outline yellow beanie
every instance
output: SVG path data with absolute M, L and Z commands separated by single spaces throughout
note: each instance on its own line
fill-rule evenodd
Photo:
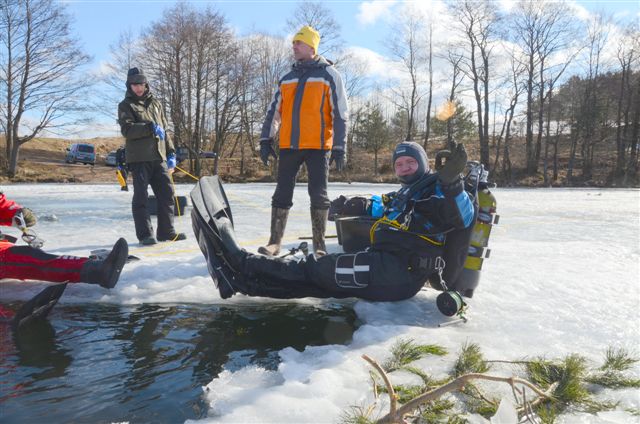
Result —
M 314 49 L 314 50 L 317 55 L 320 41 L 320 34 L 314 29 L 310 26 L 303 26 L 295 35 L 293 38 L 293 42 L 298 40 L 303 42 Z

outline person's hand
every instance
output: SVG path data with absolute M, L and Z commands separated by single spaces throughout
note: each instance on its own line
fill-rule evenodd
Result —
M 273 146 L 273 139 L 269 138 L 271 139 L 266 139 L 260 140 L 260 155 L 261 159 L 265 166 L 269 166 L 269 157 L 272 156 L 274 160 L 278 159 Z
M 451 150 L 441 150 L 436 154 L 435 163 L 436 170 L 438 171 L 439 177 L 443 183 L 448 184 L 455 182 L 459 177 L 467 162 L 467 154 L 463 144 L 453 142 Z M 442 163 L 442 159 L 447 159 L 443 165 Z
M 162 141 L 166 140 L 165 139 L 165 131 L 160 125 L 156 123 L 152 123 L 152 126 L 153 134 L 157 137 Z
M 168 169 L 172 170 L 176 167 L 177 163 L 176 157 L 175 153 L 171 153 L 167 156 L 167 160 L 166 161 Z
M 331 153 L 329 164 L 330 167 L 333 162 L 335 162 L 336 166 L 336 170 L 340 172 L 344 169 L 345 163 L 345 152 L 344 150 L 340 150 L 334 149 Z
M 36 217 L 30 209 L 26 208 L 22 208 L 15 213 L 13 219 L 12 223 L 15 227 L 19 228 L 23 228 L 23 226 L 30 227 L 34 226 L 37 221 Z

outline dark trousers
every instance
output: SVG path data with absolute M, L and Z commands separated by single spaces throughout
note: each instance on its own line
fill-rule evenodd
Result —
M 244 294 L 252 296 L 264 296 L 276 298 L 299 298 L 303 297 L 334 298 L 356 297 L 373 301 L 396 301 L 411 298 L 422 288 L 429 275 L 436 271 L 432 269 L 410 269 L 409 259 L 391 253 L 374 250 L 352 254 L 331 254 L 317 258 L 311 255 L 301 260 L 286 260 L 260 255 L 249 255 L 246 260 L 245 278 L 247 283 Z
M 134 192 L 132 203 L 132 211 L 138 240 L 142 240 L 153 235 L 153 228 L 147 207 L 148 195 L 148 188 L 150 184 L 157 201 L 157 238 L 165 240 L 170 239 L 176 234 L 173 225 L 173 212 L 174 192 L 172 182 L 165 161 L 154 161 L 129 163 L 129 169 L 133 179 Z
M 308 176 L 308 191 L 310 198 L 311 208 L 316 209 L 328 209 L 330 204 L 327 193 L 327 189 L 329 166 L 328 164 L 330 155 L 330 151 L 311 149 L 300 150 L 290 149 L 281 149 L 279 153 L 277 183 L 276 189 L 272 197 L 272 206 L 277 208 L 286 209 L 290 209 L 293 204 L 292 202 L 293 194 L 298 173 L 303 163 L 306 164 Z

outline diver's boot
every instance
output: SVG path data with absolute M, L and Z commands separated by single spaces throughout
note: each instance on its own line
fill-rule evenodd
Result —
M 128 246 L 127 242 L 124 238 L 120 238 L 115 244 L 112 250 L 104 260 L 94 259 L 90 259 L 84 263 L 80 272 L 80 281 L 85 283 L 94 284 L 98 284 L 105 288 L 111 289 L 117 284 L 120 274 L 128 257 Z
M 272 207 L 271 224 L 271 232 L 269 241 L 267 246 L 259 247 L 258 252 L 265 255 L 272 256 L 278 255 L 280 252 L 280 246 L 286 225 L 289 212 L 289 209 L 287 209 Z
M 322 256 L 326 255 L 325 236 L 326 224 L 328 216 L 328 209 L 319 209 L 311 208 L 312 235 L 314 252 L 316 256 Z

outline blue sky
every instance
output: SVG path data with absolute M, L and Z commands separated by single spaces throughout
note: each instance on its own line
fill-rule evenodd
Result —
M 369 81 L 378 82 L 386 79 L 403 78 L 402 71 L 391 61 L 388 46 L 389 26 L 394 17 L 404 9 L 418 10 L 425 16 L 434 16 L 434 50 L 439 45 L 443 47 L 452 35 L 448 32 L 451 25 L 446 19 L 438 19 L 444 7 L 443 0 L 382 0 L 364 1 L 324 0 L 323 5 L 331 11 L 341 27 L 341 36 L 352 53 L 364 63 Z M 176 4 L 173 0 L 132 1 L 124 0 L 68 0 L 63 2 L 73 18 L 73 31 L 80 39 L 86 52 L 93 57 L 92 70 L 99 70 L 102 63 L 109 61 L 109 46 L 116 43 L 121 33 L 132 29 L 134 35 L 162 18 L 163 12 Z M 211 6 L 224 15 L 229 25 L 241 36 L 257 32 L 266 32 L 274 35 L 288 36 L 286 20 L 291 18 L 299 2 L 290 0 L 271 1 L 259 0 L 227 0 L 223 1 L 189 1 L 196 9 Z M 640 18 L 640 8 L 638 0 L 600 1 L 580 1 L 570 0 L 577 16 L 583 19 L 591 13 L 602 11 L 617 18 L 628 21 Z M 434 63 L 434 101 L 442 103 L 448 92 L 449 82 L 449 69 Z M 107 135 L 118 135 L 118 129 L 113 119 L 95 117 L 102 122 L 91 128 L 89 135 L 86 130 L 81 130 L 84 136 Z M 495 0 L 504 9 L 509 9 L 516 0 Z M 614 53 L 616 48 L 606 49 Z
M 147 27 L 161 18 L 163 11 L 174 5 L 175 1 L 80 0 L 78 1 L 65 1 L 68 11 L 74 18 L 74 29 L 82 41 L 87 52 L 93 56 L 96 64 L 108 58 L 109 45 L 116 43 L 120 33 L 131 28 L 135 33 L 141 28 Z M 385 54 L 384 32 L 380 31 L 380 27 L 384 22 L 402 2 L 397 0 L 381 1 L 326 1 L 322 3 L 332 11 L 342 28 L 342 36 L 347 44 L 370 49 L 381 54 Z M 241 35 L 257 30 L 285 36 L 287 18 L 290 18 L 298 2 L 287 0 L 274 1 L 246 0 L 228 0 L 226 1 L 194 1 L 188 2 L 198 7 L 213 6 L 225 15 L 228 22 Z M 591 12 L 604 10 L 610 13 L 626 15 L 628 19 L 632 16 L 639 19 L 640 4 L 638 0 L 624 1 L 577 1 L 576 3 Z M 497 0 L 504 7 L 508 7 L 512 0 Z M 424 5 L 430 4 L 430 0 L 420 0 L 413 3 Z

